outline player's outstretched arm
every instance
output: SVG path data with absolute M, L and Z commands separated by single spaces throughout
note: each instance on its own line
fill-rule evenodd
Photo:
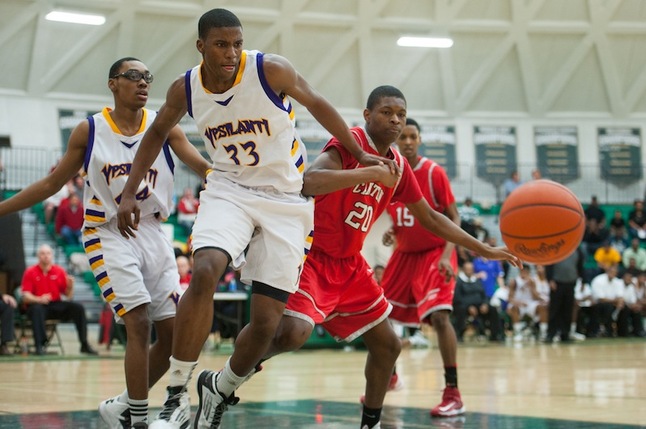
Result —
M 42 201 L 58 192 L 65 184 L 77 174 L 83 165 L 84 156 L 86 151 L 89 132 L 89 125 L 87 119 L 75 127 L 70 136 L 67 149 L 59 163 L 50 174 L 28 186 L 12 197 L 0 203 L 0 216 L 30 207 L 39 202 Z
M 410 211 L 426 229 L 444 239 L 451 242 L 469 249 L 480 255 L 493 260 L 507 260 L 513 265 L 517 267 L 523 266 L 516 256 L 512 254 L 504 247 L 492 247 L 476 239 L 467 233 L 445 216 L 437 212 L 431 208 L 426 200 L 423 198 L 415 203 L 407 204 L 407 207 Z
M 177 125 L 187 111 L 187 103 L 184 88 L 184 78 L 180 76 L 170 87 L 167 93 L 166 101 L 161 107 L 151 126 L 147 129 L 141 141 L 131 167 L 130 174 L 122 193 L 117 216 L 120 233 L 126 238 L 135 237 L 134 230 L 136 230 L 139 222 L 139 210 L 135 198 L 136 190 L 159 153 L 172 128 Z
M 263 58 L 263 68 L 270 87 L 278 94 L 285 94 L 294 99 L 304 106 L 321 125 L 331 134 L 338 139 L 360 164 L 366 166 L 387 164 L 393 173 L 398 173 L 398 168 L 394 161 L 365 152 L 354 139 L 347 125 L 341 116 L 331 103 L 320 94 L 301 76 L 287 59 L 278 55 L 266 54 Z
M 398 178 L 385 164 L 371 166 L 367 167 L 344 170 L 342 160 L 338 150 L 331 148 L 319 155 L 306 171 L 304 175 L 302 193 L 308 196 L 312 196 L 326 194 L 367 182 L 379 182 L 389 187 L 394 186 Z

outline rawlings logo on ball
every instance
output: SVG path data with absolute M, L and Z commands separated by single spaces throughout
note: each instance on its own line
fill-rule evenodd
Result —
M 526 256 L 542 258 L 558 255 L 561 249 L 565 244 L 565 240 L 560 240 L 553 243 L 549 243 L 541 242 L 537 248 L 531 248 L 526 245 L 522 243 L 515 246 L 515 250 L 519 253 L 526 255 Z

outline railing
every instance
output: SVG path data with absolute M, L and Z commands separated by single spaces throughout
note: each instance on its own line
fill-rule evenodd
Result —
M 62 156 L 59 150 L 47 149 L 32 147 L 23 147 L 19 148 L 0 148 L 0 159 L 3 167 L 0 173 L 0 188 L 3 190 L 19 190 L 40 179 L 46 176 Z M 180 196 L 184 187 L 190 187 L 195 190 L 200 183 L 200 179 L 186 166 L 182 162 L 175 158 L 175 193 Z
M 0 158 L 4 167 L 0 175 L 0 188 L 11 190 L 19 190 L 45 176 L 61 157 L 60 151 L 33 147 L 23 147 L 19 148 L 0 148 Z M 630 204 L 636 199 L 644 199 L 646 171 L 642 171 L 641 178 L 625 185 L 614 184 L 602 178 L 600 165 L 596 163 L 580 163 L 579 168 L 579 178 L 565 184 L 585 203 L 589 202 L 592 195 L 596 195 L 601 204 Z M 466 197 L 471 197 L 483 206 L 494 205 L 502 201 L 502 184 L 493 184 L 477 176 L 477 167 L 472 164 L 458 163 L 456 177 L 450 181 L 459 203 Z M 187 167 L 175 158 L 175 192 L 178 196 L 186 186 L 196 190 L 201 180 Z M 531 172 L 535 167 L 535 163 L 518 163 L 517 168 L 522 181 L 530 180 Z

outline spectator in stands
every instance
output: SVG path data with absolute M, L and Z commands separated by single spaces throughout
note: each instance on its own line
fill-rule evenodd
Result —
M 487 298 L 491 298 L 496 290 L 498 288 L 504 285 L 504 271 L 502 263 L 496 260 L 489 260 L 480 256 L 476 256 L 473 260 L 474 271 L 477 277 L 481 280 L 484 287 Z M 495 237 L 489 237 L 487 243 L 492 246 L 496 246 L 496 241 Z
M 488 229 L 484 226 L 482 217 L 477 217 L 479 218 L 475 218 L 473 223 L 474 227 L 474 237 L 480 241 L 485 242 L 489 239 L 490 234 Z
M 504 194 L 505 198 L 515 189 L 522 185 L 518 171 L 514 170 L 511 174 L 509 178 L 508 178 L 503 182 L 503 186 Z
M 74 193 L 78 194 L 79 195 L 83 195 L 85 188 L 85 181 L 82 175 L 78 174 L 72 179 L 74 188 Z
M 484 290 L 484 286 L 479 278 L 475 274 L 472 262 L 465 262 L 462 267 L 458 275 L 454 298 L 454 312 L 453 314 L 458 341 L 462 342 L 465 329 L 468 321 L 476 326 L 479 335 L 485 335 L 485 328 L 489 328 L 490 333 L 489 338 L 492 342 L 501 340 L 499 317 L 496 308 L 490 307 L 489 302 Z
M 636 237 L 642 241 L 646 240 L 646 213 L 643 206 L 643 201 L 639 200 L 635 200 L 633 205 L 634 209 L 630 212 L 628 221 L 629 227 L 629 233 L 632 239 Z
M 596 195 L 592 195 L 590 203 L 584 212 L 588 225 L 593 222 L 600 228 L 605 228 L 606 224 L 606 218 L 605 213 L 599 205 L 598 199 Z
M 61 236 L 65 243 L 69 245 L 74 245 L 80 243 L 81 234 L 84 222 L 84 214 L 82 202 L 78 194 L 72 193 L 67 199 L 62 201 L 56 213 L 55 226 L 56 233 Z
M 592 323 L 590 336 L 595 337 L 599 336 L 612 337 L 616 335 L 613 328 L 613 323 L 617 318 L 619 313 L 624 306 L 624 302 L 623 298 L 625 290 L 624 281 L 617 277 L 617 266 L 613 265 L 606 268 L 605 272 L 596 276 L 591 283 L 594 319 Z
M 180 297 L 184 293 L 189 286 L 192 275 L 191 271 L 191 267 L 189 258 L 183 255 L 176 256 L 176 263 L 178 268 L 179 278 L 179 284 L 180 288 L 179 291 Z
M 622 260 L 622 256 L 616 249 L 611 246 L 610 240 L 605 240 L 602 245 L 594 254 L 594 258 L 600 270 L 605 271 L 608 267 L 618 265 Z
M 11 355 L 12 353 L 8 346 L 8 343 L 15 341 L 14 330 L 14 311 L 17 307 L 17 303 L 13 296 L 6 294 L 2 294 L 0 298 L 0 356 L 4 356 Z
M 566 342 L 572 339 L 581 340 L 585 338 L 576 333 L 575 288 L 578 282 L 582 281 L 584 265 L 584 254 L 578 247 L 576 251 L 563 260 L 554 264 L 545 267 L 546 277 L 549 283 L 549 314 L 548 329 L 546 341 L 551 343 L 558 334 L 562 342 Z
M 471 198 L 466 197 L 462 206 L 458 207 L 458 211 L 461 221 L 461 228 L 474 237 L 476 237 L 475 231 L 475 227 L 474 223 L 476 219 L 480 216 L 480 212 L 477 207 L 473 206 L 473 202 Z
M 589 255 L 594 255 L 597 250 L 602 246 L 605 241 L 609 240 L 609 228 L 600 227 L 598 223 L 594 220 L 586 222 L 586 228 L 583 239 L 583 250 L 586 257 Z
M 532 180 L 539 180 L 543 178 L 542 174 L 540 170 L 541 169 L 536 168 L 531 171 L 531 176 Z
M 547 338 L 548 320 L 548 304 L 542 300 L 537 291 L 535 282 L 531 275 L 531 265 L 525 265 L 519 270 L 519 275 L 509 282 L 509 303 L 507 311 L 511 319 L 514 333 L 513 341 L 518 342 L 523 340 L 522 330 L 524 325 L 523 322 L 527 318 L 531 327 L 537 322 L 539 323 L 539 339 L 543 341 Z
M 612 218 L 610 222 L 610 234 L 614 236 L 622 236 L 627 238 L 628 234 L 627 225 L 622 213 L 621 210 L 615 210 Z
M 621 254 L 629 247 L 630 243 L 629 239 L 625 236 L 620 233 L 619 230 L 612 230 L 611 228 L 608 240 L 610 241 L 610 245 Z
M 45 333 L 45 320 L 52 319 L 58 319 L 63 321 L 72 320 L 75 325 L 81 346 L 81 353 L 93 355 L 98 354 L 89 344 L 87 338 L 87 322 L 85 310 L 82 304 L 72 301 L 74 281 L 73 277 L 69 276 L 62 267 L 53 263 L 53 250 L 49 245 L 43 244 L 37 250 L 38 263 L 27 268 L 24 273 L 22 281 L 22 302 L 26 307 L 27 314 L 32 321 L 34 338 L 36 346 L 36 354 L 43 355 L 46 338 Z M 66 296 L 68 300 L 62 300 L 62 296 Z
M 623 278 L 625 286 L 624 295 L 624 306 L 618 316 L 617 326 L 618 328 L 618 336 L 623 337 L 631 335 L 642 338 L 646 336 L 642 319 L 642 313 L 644 308 L 643 304 L 644 285 L 639 283 L 638 278 L 633 276 L 630 272 L 625 272 Z
M 44 218 L 45 224 L 50 224 L 55 218 L 57 209 L 63 200 L 69 197 L 69 196 L 74 190 L 73 182 L 70 179 L 66 184 L 62 186 L 60 190 L 53 195 L 44 200 L 43 204 L 44 208 Z
M 183 194 L 178 203 L 177 208 L 177 219 L 178 223 L 182 228 L 185 235 L 190 236 L 192 229 L 197 213 L 199 205 L 199 200 L 195 196 L 192 189 L 190 187 L 186 187 L 183 192 Z
M 631 245 L 623 252 L 622 257 L 622 261 L 623 265 L 627 268 L 631 265 L 630 260 L 633 259 L 635 260 L 634 266 L 640 271 L 646 271 L 646 249 L 641 248 L 639 238 L 636 237 L 631 239 Z

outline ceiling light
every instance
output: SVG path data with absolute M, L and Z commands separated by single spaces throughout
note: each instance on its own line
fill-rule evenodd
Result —
M 433 37 L 402 36 L 398 39 L 397 44 L 398 46 L 409 47 L 416 47 L 439 48 L 450 48 L 453 44 L 453 40 L 449 38 Z
M 45 16 L 45 19 L 52 21 L 81 24 L 92 25 L 103 25 L 106 20 L 105 16 L 93 14 L 78 13 L 74 12 L 52 11 Z

